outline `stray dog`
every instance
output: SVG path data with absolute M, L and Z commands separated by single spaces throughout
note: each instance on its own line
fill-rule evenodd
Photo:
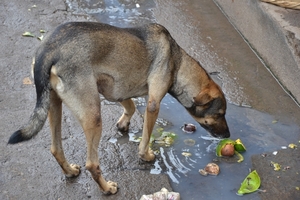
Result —
M 12 144 L 31 139 L 41 130 L 48 116 L 52 135 L 51 151 L 67 177 L 79 176 L 81 166 L 70 164 L 66 161 L 62 147 L 61 134 L 62 102 L 64 102 L 78 119 L 84 131 L 87 142 L 87 154 L 86 167 L 90 172 L 102 191 L 107 194 L 113 194 L 117 192 L 117 183 L 107 181 L 102 177 L 97 152 L 102 129 L 99 92 L 109 101 L 120 102 L 124 109 L 123 114 L 117 123 L 118 130 L 128 132 L 130 120 L 135 111 L 135 106 L 131 98 L 140 96 L 148 95 L 148 100 L 144 120 L 142 139 L 139 145 L 139 157 L 146 161 L 152 161 L 155 157 L 149 146 L 149 140 L 158 115 L 161 101 L 165 94 L 169 93 L 179 101 L 203 128 L 207 130 L 213 137 L 225 138 L 230 136 L 225 116 L 226 108 L 226 101 L 220 88 L 209 76 L 199 63 L 187 54 L 175 41 L 164 27 L 158 24 L 150 24 L 134 28 L 120 28 L 101 23 L 87 22 L 71 22 L 59 26 L 43 40 L 35 55 L 33 62 L 34 79 L 37 97 L 36 105 L 28 123 L 13 134 L 7 143 Z

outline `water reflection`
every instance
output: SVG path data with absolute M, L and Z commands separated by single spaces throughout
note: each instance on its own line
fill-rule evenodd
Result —
M 153 0 L 139 0 L 135 1 L 125 0 L 106 0 L 102 1 L 90 0 L 91 1 L 85 0 L 67 0 L 66 2 L 70 10 L 71 10 L 76 14 L 80 14 L 85 13 L 94 16 L 98 21 L 109 24 L 121 27 L 125 27 L 143 24 L 148 23 L 154 21 L 153 14 L 151 10 L 155 5 Z

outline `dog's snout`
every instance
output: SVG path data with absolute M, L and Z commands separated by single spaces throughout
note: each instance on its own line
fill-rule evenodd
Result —
M 219 138 L 229 138 L 230 136 L 230 132 L 225 118 L 222 118 L 218 120 L 217 119 L 216 123 L 210 124 L 204 124 L 200 123 L 200 125 L 214 137 Z
M 230 132 L 228 128 L 226 128 L 228 129 L 224 131 L 222 135 L 222 138 L 229 138 L 230 136 Z

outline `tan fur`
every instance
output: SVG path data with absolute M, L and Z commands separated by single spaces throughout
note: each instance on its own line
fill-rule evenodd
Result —
M 15 143 L 32 138 L 41 128 L 47 117 L 44 113 L 48 110 L 48 114 L 52 136 L 51 151 L 67 177 L 77 176 L 80 172 L 80 167 L 75 164 L 70 164 L 66 161 L 62 147 L 61 134 L 62 102 L 66 104 L 79 121 L 84 131 L 87 142 L 87 154 L 86 167 L 103 192 L 113 194 L 117 192 L 117 184 L 106 180 L 102 177 L 97 150 L 102 130 L 99 92 L 108 100 L 120 102 L 124 109 L 123 114 L 117 123 L 118 130 L 128 132 L 130 120 L 135 111 L 135 105 L 130 98 L 139 96 L 148 95 L 147 107 L 144 116 L 144 122 L 142 140 L 139 146 L 139 157 L 146 161 L 152 161 L 155 157 L 149 146 L 150 137 L 160 109 L 160 103 L 165 94 L 169 93 L 178 100 L 199 123 L 214 136 L 222 138 L 230 135 L 225 118 L 226 100 L 219 86 L 211 79 L 203 68 L 179 46 L 164 27 L 158 24 L 151 24 L 136 28 L 124 29 L 98 23 L 79 22 L 77 23 L 68 23 L 60 26 L 44 40 L 41 46 L 37 51 L 34 62 L 34 73 L 38 99 L 35 110 L 27 126 L 14 133 L 11 137 L 9 143 Z

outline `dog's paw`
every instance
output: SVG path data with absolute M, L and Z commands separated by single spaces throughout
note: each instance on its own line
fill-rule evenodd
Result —
M 76 164 L 70 164 L 69 169 L 68 167 L 68 172 L 66 173 L 65 174 L 66 177 L 75 177 L 79 175 L 80 173 L 80 166 Z
M 130 122 L 124 122 L 120 120 L 119 121 L 116 125 L 118 130 L 119 131 L 123 133 L 127 133 L 129 130 L 129 128 Z
M 152 150 L 149 148 L 147 152 L 143 154 L 139 154 L 141 159 L 148 162 L 152 161 L 156 158 L 155 157 L 153 150 Z
M 115 182 L 109 181 L 107 182 L 106 191 L 103 191 L 103 193 L 109 195 L 109 194 L 113 194 L 117 193 L 118 188 L 117 187 L 117 183 Z

